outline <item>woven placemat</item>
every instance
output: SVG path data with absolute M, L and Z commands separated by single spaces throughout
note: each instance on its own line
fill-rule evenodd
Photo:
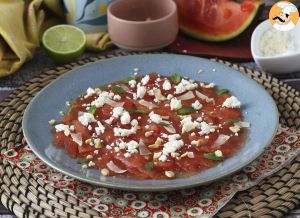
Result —
M 100 213 L 92 209 L 74 197 L 66 194 L 64 192 L 49 185 L 40 179 L 36 180 L 29 174 L 10 164 L 5 160 L 0 160 L 0 200 L 5 206 L 19 217 L 101 217 Z M 275 174 L 262 181 L 256 186 L 243 192 L 239 192 L 217 215 L 219 217 L 280 217 L 296 207 L 300 202 L 300 155 L 293 162 Z M 33 79 L 17 89 L 7 98 L 0 105 L 0 115 L 1 153 L 15 146 L 20 146 L 23 139 L 21 123 L 23 114 L 26 107 L 35 94 L 48 84 L 59 76 L 68 71 L 82 65 L 99 60 L 118 56 L 140 54 L 138 53 L 128 53 L 122 52 L 109 55 L 89 58 L 42 73 L 39 77 Z M 280 113 L 280 122 L 288 127 L 300 128 L 300 101 L 299 92 L 282 82 L 261 72 L 251 70 L 241 66 L 220 60 L 215 60 L 221 63 L 246 74 L 264 86 L 268 92 L 272 95 L 276 102 Z

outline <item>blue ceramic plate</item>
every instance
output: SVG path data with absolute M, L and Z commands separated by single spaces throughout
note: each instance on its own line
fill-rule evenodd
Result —
M 276 132 L 278 124 L 278 114 L 276 106 L 273 100 L 267 92 L 258 84 L 241 73 L 234 70 L 223 65 L 203 59 L 194 57 L 177 55 L 159 55 L 138 55 L 114 58 L 110 59 L 88 64 L 73 70 L 60 77 L 46 87 L 35 96 L 27 108 L 23 120 L 23 130 L 26 138 L 33 151 L 45 162 L 49 165 L 65 174 L 86 182 L 103 186 L 128 190 L 149 191 L 163 191 L 175 189 L 191 187 L 208 183 L 230 174 L 242 168 L 258 157 L 262 152 L 265 146 L 269 144 Z M 213 82 L 220 87 L 230 89 L 235 96 L 242 102 L 242 109 L 244 120 L 251 123 L 247 139 L 245 144 L 236 154 L 219 165 L 187 178 L 181 178 L 170 180 L 142 180 L 128 179 L 117 177 L 107 177 L 101 176 L 99 171 L 88 169 L 82 169 L 80 165 L 76 164 L 76 160 L 69 158 L 62 149 L 57 149 L 51 144 L 52 138 L 50 131 L 51 127 L 47 122 L 52 119 L 60 120 L 59 111 L 66 111 L 65 102 L 75 98 L 79 95 L 86 91 L 87 87 L 97 87 L 126 77 L 133 72 L 133 68 L 139 68 L 141 71 L 140 75 L 152 72 L 157 72 L 163 75 L 169 75 L 173 72 L 177 72 L 183 76 L 187 76 L 195 80 L 207 82 Z M 204 73 L 197 73 L 201 68 Z

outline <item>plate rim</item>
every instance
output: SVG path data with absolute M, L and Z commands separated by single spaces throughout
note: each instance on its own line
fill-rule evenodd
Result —
M 159 54 L 137 54 L 121 56 L 114 57 L 95 61 L 96 62 L 91 62 L 72 69 L 65 73 L 59 76 L 44 87 L 32 98 L 30 102 L 27 106 L 24 113 L 22 121 L 22 126 L 23 134 L 28 144 L 36 156 L 40 158 L 44 162 L 51 167 L 66 175 L 71 176 L 71 177 L 90 184 L 103 186 L 109 188 L 124 190 L 137 191 L 150 191 L 154 192 L 161 191 L 166 191 L 175 190 L 200 186 L 219 180 L 236 172 L 240 170 L 249 164 L 262 154 L 265 147 L 269 145 L 272 141 L 277 132 L 279 125 L 279 114 L 277 106 L 274 100 L 271 96 L 265 89 L 263 86 L 253 79 L 248 77 L 243 73 L 230 67 L 218 62 L 214 62 L 208 59 L 187 55 L 170 54 L 166 53 L 161 53 Z M 48 161 L 47 159 L 43 158 L 43 154 L 42 154 L 35 148 L 34 144 L 28 136 L 29 134 L 25 127 L 28 122 L 28 116 L 30 109 L 38 97 L 46 89 L 58 80 L 59 80 L 78 70 L 87 66 L 116 59 L 123 59 L 129 57 L 133 57 L 135 56 L 173 56 L 187 58 L 192 58 L 220 65 L 238 73 L 242 76 L 254 82 L 260 90 L 266 93 L 270 99 L 272 103 L 272 107 L 275 109 L 276 125 L 273 130 L 272 135 L 269 139 L 261 148 L 258 153 L 248 160 L 243 162 L 238 168 L 226 171 L 226 173 L 219 174 L 213 178 L 207 181 L 199 183 L 195 182 L 185 183 L 181 184 L 181 183 L 165 186 L 154 186 L 149 185 L 141 187 L 142 186 L 135 186 L 128 184 L 116 184 L 112 182 L 101 181 L 100 178 L 97 182 L 89 179 L 84 175 L 80 176 L 75 175 L 70 172 L 60 168 L 57 164 Z M 211 168 L 217 167 L 217 165 L 213 167 Z

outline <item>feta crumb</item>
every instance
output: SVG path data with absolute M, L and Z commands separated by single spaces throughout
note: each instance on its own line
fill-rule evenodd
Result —
M 146 93 L 146 87 L 144 86 L 139 86 L 137 89 L 137 96 L 135 97 L 139 98 L 143 98 Z
M 206 134 L 205 139 L 209 139 L 209 136 L 207 135 Z
M 171 89 L 171 84 L 169 80 L 165 80 L 163 84 L 163 89 L 166 90 L 166 91 Z
M 47 122 L 51 125 L 54 125 L 56 121 L 57 120 L 52 119 Z
M 223 155 L 222 151 L 220 150 L 216 150 L 215 152 L 215 156 L 220 157 L 224 156 Z
M 126 111 L 124 112 L 123 113 L 120 119 L 122 124 L 125 125 L 130 123 L 131 119 L 130 114 Z
M 200 130 L 199 134 L 202 135 L 208 134 L 215 131 L 215 128 L 214 128 L 207 123 L 203 121 L 200 123 L 200 127 L 201 131 Z
M 89 113 L 83 112 L 81 112 L 78 118 L 78 120 L 82 125 L 87 126 L 88 126 L 88 124 L 93 122 L 97 122 L 95 118 L 94 119 L 94 115 Z
M 174 96 L 172 94 L 168 94 L 167 96 L 167 100 L 171 100 Z
M 234 96 L 230 96 L 232 97 L 227 98 L 222 105 L 222 107 L 233 108 L 240 108 L 241 104 L 239 100 Z
M 89 87 L 87 90 L 87 94 L 83 97 L 86 98 L 87 98 L 93 95 L 94 94 L 96 94 L 95 90 L 93 88 Z
M 124 108 L 122 107 L 115 107 L 113 110 L 113 112 L 112 117 L 117 118 L 123 114 L 124 110 Z
M 80 133 L 76 134 L 75 133 L 71 133 L 72 140 L 80 146 L 82 146 L 83 142 L 82 141 L 82 137 Z
M 192 107 L 196 110 L 200 110 L 203 106 L 197 99 L 193 104 L 192 102 Z
M 62 124 L 57 124 L 59 125 L 55 125 L 55 128 L 56 132 L 64 132 L 65 135 L 68 136 L 70 135 L 70 130 L 68 125 Z
M 136 80 L 130 80 L 128 83 L 132 89 L 133 88 L 136 86 Z
M 89 167 L 91 167 L 95 166 L 95 163 L 92 161 L 91 160 L 88 164 Z
M 194 83 L 185 79 L 182 79 L 180 83 L 179 84 L 175 86 L 175 94 L 180 94 L 186 91 L 194 90 L 194 89 L 198 87 L 198 84 L 196 83 Z
M 240 130 L 240 126 L 236 125 L 229 127 L 230 131 L 234 133 L 238 133 Z
M 88 125 L 88 130 L 92 131 L 90 130 L 92 130 L 92 126 L 90 125 Z
M 100 121 L 97 121 L 97 125 L 98 125 L 95 129 L 96 134 L 99 135 L 104 133 L 105 129 L 105 128 Z
M 154 91 L 155 90 L 151 89 L 147 91 L 148 95 L 153 96 L 155 95 Z
M 171 110 L 177 110 L 181 108 L 182 108 L 182 105 L 181 100 L 176 99 L 178 98 L 172 98 L 170 104 Z
M 192 134 L 191 132 L 191 136 L 195 136 L 196 135 L 194 131 Z
M 192 117 L 190 116 L 189 116 L 185 117 L 185 118 L 181 120 L 182 129 L 182 133 L 189 132 L 193 130 L 198 126 L 200 125 L 199 122 L 195 121 L 192 121 Z
M 167 156 L 170 154 L 175 152 L 181 148 L 184 144 L 183 140 L 176 140 L 181 137 L 180 136 L 179 134 L 173 134 L 175 135 L 170 135 L 168 138 L 168 142 L 163 145 L 162 155 L 159 157 L 159 161 L 161 161 L 163 162 L 167 160 Z
M 119 95 L 114 95 L 113 100 L 121 100 L 121 96 Z
M 146 77 L 145 75 L 141 81 L 142 84 L 145 85 L 149 82 L 150 78 L 149 74 L 148 76 L 147 74 Z
M 160 115 L 156 114 L 153 112 L 152 111 L 149 115 L 150 120 L 154 122 L 155 123 L 160 124 L 158 123 L 162 122 L 162 119 Z

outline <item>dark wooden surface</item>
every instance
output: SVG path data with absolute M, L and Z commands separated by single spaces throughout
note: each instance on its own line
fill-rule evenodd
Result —
M 57 66 L 53 61 L 48 58 L 42 50 L 38 50 L 35 56 L 35 58 L 24 65 L 21 70 L 11 76 L 4 78 L 0 79 L 0 102 L 4 98 L 15 88 L 19 86 L 24 83 L 24 81 L 28 80 L 47 70 L 53 67 Z M 282 75 L 276 75 L 274 76 L 283 80 L 288 83 L 295 88 L 300 91 L 300 72 L 298 73 Z M 0 218 L 11 218 L 16 217 L 12 213 L 3 206 L 2 206 L 0 201 Z M 285 216 L 285 218 L 300 218 L 300 204 L 297 210 L 292 211 L 289 215 Z M 239 63 L 252 69 L 259 69 L 254 62 L 248 62 L 246 63 Z M 85 53 L 82 58 L 96 55 L 98 55 L 94 53 Z

